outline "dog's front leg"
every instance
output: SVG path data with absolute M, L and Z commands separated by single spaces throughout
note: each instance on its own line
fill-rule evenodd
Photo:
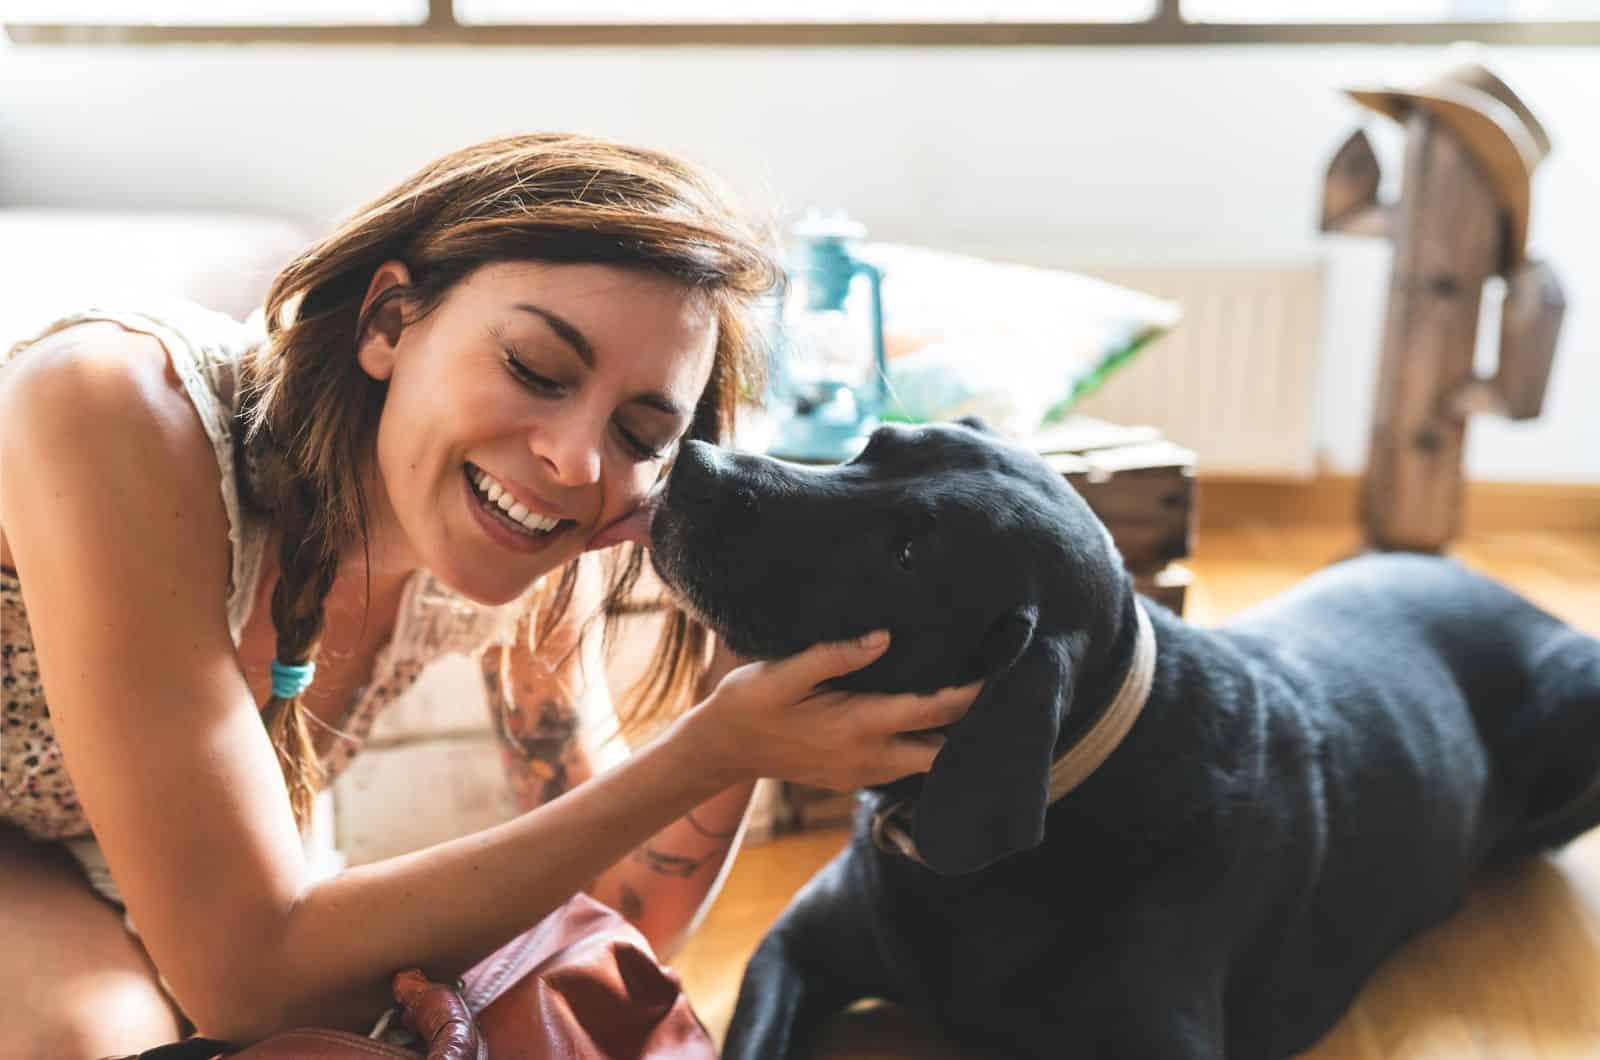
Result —
M 746 969 L 722 1055 L 725 1060 L 785 1060 L 796 1056 L 825 1018 L 858 999 L 882 994 L 890 985 L 877 944 L 853 848 L 837 856 L 803 888 L 764 937 Z

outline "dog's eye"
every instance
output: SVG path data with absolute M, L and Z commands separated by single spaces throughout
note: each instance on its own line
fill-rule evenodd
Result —
M 909 570 L 913 569 L 915 554 L 915 546 L 914 539 L 908 537 L 900 540 L 897 544 L 895 550 L 896 560 L 902 569 Z

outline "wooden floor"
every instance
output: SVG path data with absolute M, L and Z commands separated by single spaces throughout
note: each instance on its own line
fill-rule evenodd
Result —
M 1303 1060 L 1542 1060 L 1600 1058 L 1600 829 L 1556 854 L 1477 885 L 1463 909 L 1448 923 L 1416 939 L 1381 968 L 1339 1025 Z M 741 969 L 764 931 L 798 887 L 842 845 L 842 832 L 789 836 L 743 851 L 707 921 L 674 962 L 699 1013 L 720 1041 L 731 1015 Z M 1214 622 L 1273 594 L 1358 546 L 1355 529 L 1307 526 L 1284 529 L 1247 526 L 1202 530 L 1192 565 L 1196 575 L 1186 615 L 1199 624 Z M 1600 635 L 1600 533 L 1588 532 L 1499 532 L 1468 535 L 1453 552 L 1470 565 L 1510 583 L 1545 608 L 1587 630 Z M 883 1005 L 860 1006 L 836 1021 L 816 1054 L 837 1060 L 883 1060 L 913 1056 L 930 1060 L 980 1060 L 945 1043 L 907 1014 Z

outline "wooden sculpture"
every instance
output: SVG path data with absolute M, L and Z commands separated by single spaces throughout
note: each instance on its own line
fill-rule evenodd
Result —
M 1407 141 L 1399 202 L 1379 203 L 1380 168 L 1365 132 L 1358 130 L 1335 153 L 1326 176 L 1321 230 L 1389 237 L 1395 248 L 1367 468 L 1362 483 L 1360 516 L 1369 547 L 1441 551 L 1460 530 L 1463 493 L 1462 459 L 1466 424 L 1472 413 L 1491 412 L 1515 419 L 1534 418 L 1541 408 L 1565 303 L 1555 272 L 1525 254 L 1532 173 L 1551 147 L 1544 129 L 1511 90 L 1479 64 L 1466 64 L 1412 88 L 1386 87 L 1347 89 L 1353 99 L 1403 124 Z M 1474 374 L 1474 355 L 1484 282 L 1498 274 L 1506 283 L 1496 373 L 1486 379 Z

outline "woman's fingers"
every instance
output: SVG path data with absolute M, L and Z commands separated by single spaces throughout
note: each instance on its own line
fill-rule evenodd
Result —
M 724 718 L 721 751 L 743 771 L 844 791 L 928 771 L 945 743 L 941 730 L 961 720 L 981 692 L 982 681 L 925 694 L 844 692 L 816 695 L 818 685 L 873 664 L 890 646 L 887 630 L 853 640 L 821 643 L 788 658 L 741 668 L 715 687 L 706 716 Z M 793 707 L 807 700 L 814 710 L 795 711 Z
M 891 781 L 911 774 L 928 772 L 945 743 L 944 737 L 930 733 L 897 735 L 891 742 L 884 756 L 884 776 L 876 782 L 881 783 Z
M 945 737 L 934 730 L 953 724 L 962 718 L 981 691 L 983 681 L 944 689 L 926 695 L 899 695 L 888 697 L 886 702 L 878 706 L 872 730 L 888 735 L 877 761 L 881 774 L 868 783 L 885 783 L 911 774 L 928 772 L 945 743 Z
M 798 654 L 773 664 L 773 673 L 781 676 L 787 694 L 797 699 L 805 697 L 817 686 L 830 679 L 864 668 L 883 654 L 889 643 L 889 631 L 880 630 L 852 640 L 820 643 Z
M 923 730 L 939 728 L 956 723 L 964 716 L 981 691 L 984 683 L 980 680 L 967 685 L 947 688 L 925 695 L 895 695 L 882 711 L 880 721 L 875 722 L 875 727 L 895 733 L 905 734 Z

